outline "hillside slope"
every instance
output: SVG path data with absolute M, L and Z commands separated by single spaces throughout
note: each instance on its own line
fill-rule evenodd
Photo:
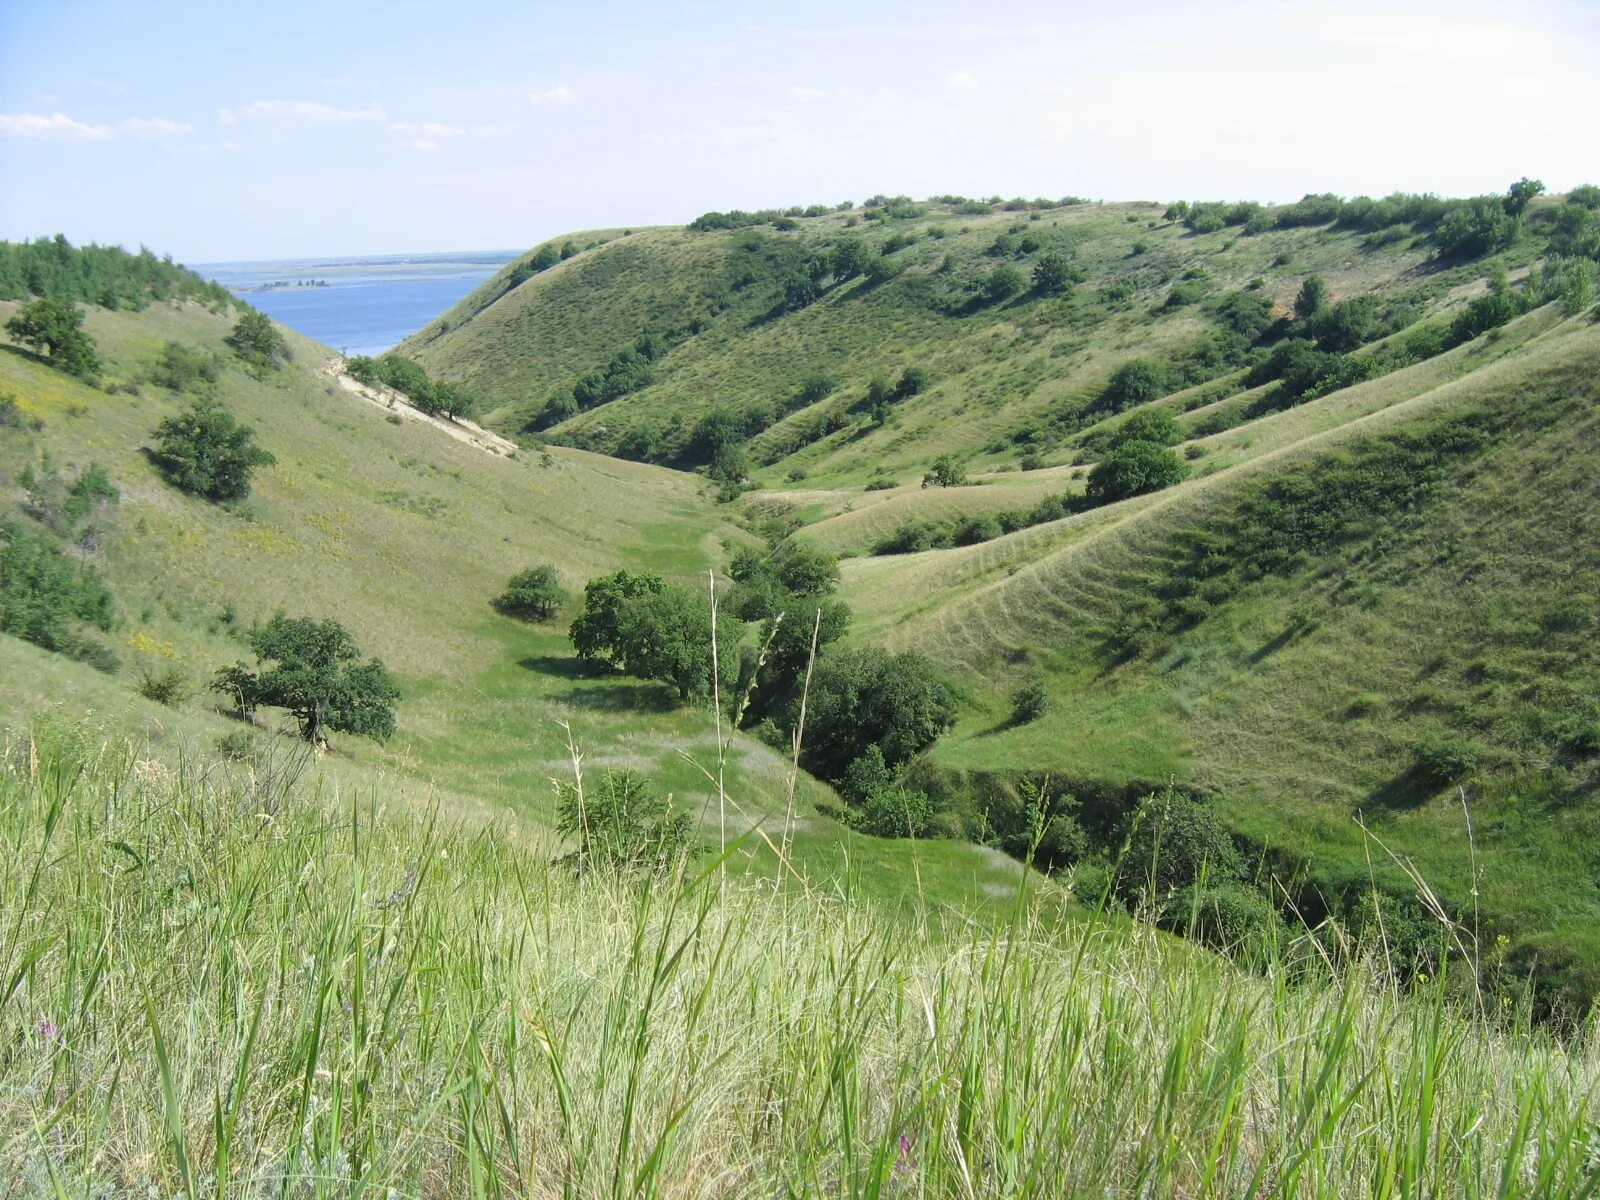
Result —
M 1592 197 L 1535 201 L 1502 242 L 1462 252 L 1457 235 L 1473 215 L 1500 222 L 1500 201 L 1392 203 L 1413 217 L 1363 223 L 1338 201 L 1256 212 L 1240 226 L 1149 205 L 1068 204 L 983 213 L 957 203 L 900 204 L 738 229 L 638 231 L 532 277 L 415 351 L 468 388 L 505 386 L 491 419 L 507 430 L 712 470 L 747 519 L 846 556 L 844 594 L 857 613 L 851 640 L 929 654 L 967 689 L 959 723 L 912 773 L 952 811 L 982 814 L 1026 777 L 1084 806 L 1084 821 L 1116 832 L 1134 799 L 1169 781 L 1207 797 L 1260 865 L 1259 881 L 1286 912 L 1342 915 L 1374 881 L 1397 898 L 1414 893 L 1413 868 L 1513 975 L 1538 974 L 1549 1003 L 1580 1008 L 1600 992 L 1600 781 L 1599 596 L 1600 334 L 1592 307 Z M 1130 421 L 1170 430 L 1179 482 L 1120 500 L 1085 493 Z M 893 263 L 876 277 L 828 278 L 826 264 L 855 239 Z M 1138 360 L 1157 378 L 1146 391 L 1117 393 L 1116 368 Z M 645 304 L 664 280 L 683 324 L 665 330 Z M 1070 287 L 1028 287 L 1051 253 L 1071 270 Z M 1042 690 L 1043 715 L 1013 716 L 1012 694 L 1025 683 Z M 979 289 L 1005 268 L 1017 269 L 1022 290 L 998 299 Z M 665 343 L 630 359 L 628 319 Z M 960 468 L 942 487 L 921 478 L 940 454 Z M 568 333 L 582 311 L 596 318 L 576 355 Z M 719 458 L 709 442 L 729 429 L 743 456 Z M 814 294 L 795 284 L 797 270 L 822 262 Z M 570 377 L 599 369 L 616 396 Z
M 208 685 L 215 670 L 249 656 L 243 633 L 278 612 L 338 620 L 394 673 L 402 691 L 398 735 L 383 745 L 338 735 L 322 770 L 336 786 L 383 786 L 458 813 L 514 813 L 533 834 L 550 840 L 555 819 L 551 777 L 571 777 L 567 723 L 592 772 L 620 766 L 642 770 L 698 817 L 705 816 L 717 746 L 711 713 L 674 704 L 661 686 L 582 669 L 565 634 L 572 610 L 543 625 L 513 621 L 491 607 L 510 575 L 538 562 L 552 563 L 568 591 L 619 567 L 652 569 L 697 587 L 740 534 L 692 476 L 570 449 L 506 456 L 451 437 L 416 413 L 385 410 L 332 381 L 335 353 L 286 331 L 294 357 L 283 369 L 251 374 L 224 345 L 233 316 L 190 303 L 158 303 L 139 311 L 87 309 L 87 327 L 106 363 L 100 387 L 91 386 L 12 346 L 0 351 L 0 395 L 15 400 L 14 416 L 0 422 L 0 522 L 25 507 L 24 471 L 51 466 L 68 480 L 95 462 L 120 494 L 81 564 L 104 574 L 113 598 L 113 622 L 96 657 L 109 673 L 0 635 L 0 710 L 13 728 L 40 719 L 156 739 L 169 754 L 211 755 L 218 739 L 242 729 Z M 276 456 L 244 503 L 222 507 L 182 494 L 162 480 L 145 454 L 157 424 L 186 407 L 190 398 L 149 381 L 162 348 L 173 341 L 221 365 L 213 393 Z M 880 843 L 808 814 L 796 843 L 797 859 L 821 880 L 872 865 L 869 888 L 889 899 L 920 889 L 912 865 Z M 753 740 L 737 736 L 725 776 L 740 829 L 783 809 L 788 762 Z M 1016 873 L 971 846 L 930 846 L 925 896 L 936 901 L 990 903 Z M 136 695 L 143 682 L 171 674 L 176 678 L 172 704 L 154 704 Z M 801 775 L 800 812 L 832 794 Z M 0 302 L 1 322 L 16 306 Z

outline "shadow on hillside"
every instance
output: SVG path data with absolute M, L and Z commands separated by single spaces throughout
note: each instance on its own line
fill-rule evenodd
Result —
M 41 353 L 17 345 L 6 343 L 0 343 L 0 349 L 25 360 L 33 362 L 45 367 L 51 367 L 51 361 L 49 357 Z
M 1371 791 L 1365 799 L 1365 805 L 1393 811 L 1418 808 L 1432 794 L 1425 776 L 1416 765 L 1412 765 Z
M 596 712 L 634 712 L 662 713 L 674 711 L 681 705 L 674 690 L 664 685 L 646 682 L 628 683 L 611 682 L 592 686 L 571 688 L 554 694 L 551 698 L 559 703 Z
M 590 679 L 602 676 L 608 672 L 603 665 L 572 656 L 549 655 L 527 657 L 519 660 L 518 666 L 534 673 L 566 679 Z

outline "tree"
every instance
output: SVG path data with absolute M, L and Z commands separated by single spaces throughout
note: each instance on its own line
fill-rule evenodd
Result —
M 114 615 L 111 594 L 98 574 L 68 557 L 50 535 L 30 530 L 18 521 L 0 522 L 0 631 L 29 641 L 47 650 L 68 651 L 79 645 L 72 628 L 79 621 L 109 631 Z
M 1033 288 L 1042 294 L 1049 295 L 1060 294 L 1069 290 L 1072 284 L 1070 269 L 1066 260 L 1062 255 L 1052 251 L 1042 254 L 1035 264 L 1033 275 Z
M 167 481 L 184 492 L 217 502 L 241 500 L 250 494 L 253 469 L 275 463 L 274 455 L 255 444 L 252 429 L 239 425 L 231 415 L 210 398 L 202 398 L 180 415 L 166 419 L 155 431 L 157 442 L 154 460 Z
M 906 399 L 921 393 L 929 386 L 930 377 L 927 371 L 919 366 L 911 366 L 906 369 L 895 388 L 894 399 Z
M 989 303 L 999 303 L 1018 295 L 1024 290 L 1024 278 L 1016 268 L 1009 266 L 1001 266 L 980 279 L 978 285 L 981 296 Z
M 804 308 L 816 300 L 819 294 L 817 282 L 804 272 L 797 272 L 787 278 L 783 286 L 783 308 L 788 311 L 796 311 Z
M 1546 188 L 1542 181 L 1524 177 L 1510 186 L 1502 202 L 1505 212 L 1514 217 L 1520 217 L 1534 198 L 1544 194 Z
M 1113 448 L 1132 441 L 1142 440 L 1165 446 L 1173 445 L 1183 440 L 1183 431 L 1174 418 L 1171 412 L 1165 409 L 1146 409 L 1134 414 L 1113 431 L 1111 444 Z
M 235 698 L 244 713 L 262 706 L 285 708 L 296 718 L 305 741 L 325 746 L 329 729 L 385 741 L 395 730 L 395 706 L 401 696 L 382 662 L 374 658 L 363 662 L 352 637 L 337 621 L 287 617 L 280 613 L 248 635 L 258 662 L 254 670 L 241 662 L 218 673 L 211 687 Z
M 609 770 L 601 774 L 598 785 L 581 790 L 575 783 L 562 782 L 558 796 L 558 832 L 577 840 L 577 848 L 566 859 L 580 874 L 586 871 L 666 873 L 693 851 L 693 821 L 689 813 L 673 809 L 670 796 L 664 796 L 652 789 L 647 780 L 631 770 Z
M 524 570 L 511 578 L 504 593 L 495 602 L 496 607 L 504 613 L 526 620 L 547 620 L 555 616 L 566 601 L 567 594 L 560 584 L 554 568 L 547 563 Z
M 545 244 L 538 249 L 531 262 L 532 270 L 537 273 L 549 269 L 562 260 L 559 252 L 552 244 Z
M 83 329 L 84 315 L 69 301 L 47 298 L 24 305 L 5 325 L 5 330 L 12 339 L 48 356 L 51 367 L 82 377 L 92 376 L 100 367 L 94 342 Z
M 921 486 L 925 488 L 932 486 L 946 487 L 961 486 L 967 484 L 967 475 L 964 467 L 953 454 L 945 454 L 937 457 L 923 477 Z
M 1159 398 L 1166 391 L 1166 374 L 1159 364 L 1147 359 L 1134 359 L 1121 365 L 1113 373 L 1097 403 L 1098 407 L 1118 412 Z
M 1448 258 L 1475 258 L 1494 253 L 1511 245 L 1521 232 L 1521 220 L 1492 198 L 1464 202 L 1453 208 L 1435 232 L 1435 238 L 1442 256 Z
M 705 463 L 713 477 L 722 480 L 742 480 L 748 473 L 748 466 L 743 447 L 745 428 L 744 420 L 730 408 L 718 407 L 710 411 L 695 427 L 689 441 L 689 451 L 694 460 Z
M 892 653 L 876 646 L 852 646 L 845 650 L 834 647 L 818 664 L 807 700 L 806 738 L 802 753 L 803 764 L 824 779 L 840 779 L 848 766 L 875 746 L 889 769 L 896 768 L 931 745 L 953 722 L 956 696 L 927 659 L 916 653 Z M 798 696 L 790 701 L 789 726 L 798 719 Z
M 266 315 L 252 308 L 245 308 L 226 339 L 226 343 L 247 363 L 258 368 L 274 368 L 291 359 L 292 355 L 282 334 Z
M 644 571 L 636 572 L 624 569 L 586 583 L 583 610 L 570 627 L 569 635 L 580 657 L 602 659 L 620 667 L 615 651 L 620 613 L 624 605 L 635 598 L 660 592 L 668 585 L 658 573 Z
M 829 263 L 832 275 L 837 281 L 844 282 L 863 274 L 868 264 L 869 254 L 860 239 L 848 238 L 840 241 L 829 256 Z
M 1212 886 L 1243 878 L 1246 862 L 1221 820 L 1209 806 L 1172 788 L 1145 797 L 1135 817 L 1124 865 L 1124 875 L 1133 889 L 1163 896 L 1205 878 Z
M 683 700 L 701 700 L 712 691 L 712 625 L 709 598 L 688 589 L 669 585 L 656 573 L 622 571 L 590 582 L 585 589 L 585 611 L 574 621 L 570 635 L 581 657 L 601 659 L 627 674 L 673 684 Z M 738 645 L 741 622 L 726 615 L 717 625 L 718 685 L 726 688 L 736 681 L 739 658 Z
M 560 260 L 564 261 L 579 254 L 579 248 L 574 241 L 568 240 L 563 245 L 559 253 Z
M 1106 503 L 1158 490 L 1181 481 L 1187 474 L 1187 467 L 1174 452 L 1158 443 L 1133 439 L 1115 448 L 1108 457 L 1096 465 L 1090 473 L 1085 492 L 1090 499 L 1100 503 Z
M 804 542 L 791 542 L 774 556 L 772 564 L 774 577 L 780 586 L 791 595 L 802 597 L 820 596 L 833 592 L 841 579 L 837 556 L 827 551 Z
M 1301 287 L 1294 303 L 1294 311 L 1297 319 L 1304 321 L 1315 317 L 1326 306 L 1328 298 L 1328 288 L 1325 280 L 1316 274 L 1306 278 Z

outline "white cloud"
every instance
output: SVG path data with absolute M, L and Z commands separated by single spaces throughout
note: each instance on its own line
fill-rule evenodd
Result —
M 78 121 L 58 111 L 48 116 L 30 113 L 14 114 L 0 114 L 0 136 L 39 139 L 75 141 L 106 141 L 115 137 L 115 130 L 109 126 L 90 124 Z
M 132 117 L 120 122 L 120 129 L 133 137 L 151 139 L 189 135 L 194 132 L 193 125 L 178 122 L 165 118 L 144 118 Z
M 548 103 L 563 104 L 571 104 L 577 99 L 576 94 L 563 84 L 548 88 L 528 93 L 528 100 L 535 105 Z
M 835 99 L 843 99 L 849 95 L 850 89 L 845 84 L 828 89 L 806 86 L 795 86 L 788 89 L 788 97 L 793 102 L 810 104 Z
M 498 124 L 461 125 L 431 122 L 391 122 L 388 127 L 389 133 L 398 139 L 395 143 L 395 148 L 423 152 L 435 151 L 442 142 L 456 139 L 491 140 L 502 135 L 510 127 Z
M 346 124 L 383 121 L 384 110 L 375 101 L 363 108 L 347 109 L 312 101 L 263 100 L 250 103 L 238 109 L 221 109 L 218 114 L 220 122 L 230 126 L 245 121 L 316 124 Z
M 960 91 L 975 91 L 979 85 L 979 81 L 973 73 L 961 71 L 948 76 L 947 85 L 952 89 Z

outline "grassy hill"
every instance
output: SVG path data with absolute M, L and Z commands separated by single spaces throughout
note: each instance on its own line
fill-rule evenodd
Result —
M 1375 880 L 1398 896 L 1415 893 L 1410 868 L 1426 875 L 1447 909 L 1498 945 L 1506 969 L 1543 978 L 1552 1002 L 1581 1006 L 1600 991 L 1600 693 L 1595 690 L 1595 412 L 1600 343 L 1589 291 L 1563 254 L 1593 249 L 1594 210 L 1577 194 L 1534 201 L 1512 238 L 1462 252 L 1463 213 L 1499 219 L 1500 202 L 1393 201 L 1385 217 L 1356 202 L 1206 216 L 1155 205 L 1065 203 L 986 212 L 967 202 L 902 203 L 732 229 L 629 231 L 517 283 L 499 279 L 409 345 L 429 367 L 492 400 L 489 422 L 510 433 L 696 466 L 707 415 L 733 413 L 752 485 L 736 504 L 747 521 L 797 523 L 800 538 L 846 556 L 844 594 L 857 613 L 852 639 L 927 653 L 966 688 L 962 717 L 917 768 L 918 783 L 969 815 L 1028 779 L 1077 798 L 1087 822 L 1168 781 L 1212 798 L 1286 910 L 1341 913 Z M 1175 487 L 1095 507 L 1084 490 L 1122 425 L 1151 413 L 1170 414 L 1187 478 Z M 790 284 L 853 239 L 892 264 L 873 278 L 829 279 L 790 302 Z M 1310 336 L 1338 349 L 1303 393 L 1272 369 L 1285 341 Z M 1307 278 L 1325 280 L 1328 304 L 1365 322 L 1341 344 L 1295 310 Z M 1154 365 L 1162 385 L 1127 405 L 1109 398 L 1114 371 L 1134 359 Z M 574 380 L 597 369 L 624 379 L 622 394 L 562 415 Z M 1031 680 L 1047 694 L 1044 716 L 1021 724 L 1009 715 L 1012 692 Z M 927 372 L 924 386 L 873 408 L 871 382 L 896 383 L 910 367 Z M 962 486 L 919 486 L 939 454 L 952 454 L 968 474 Z M 1072 271 L 1060 294 L 1027 286 L 1051 253 Z M 997 301 L 974 290 L 1007 265 L 1018 269 L 1023 290 Z M 616 357 L 643 330 L 666 340 L 642 369 Z
M 114 598 L 114 627 L 97 639 L 112 656 L 111 674 L 0 636 L 0 710 L 14 728 L 47 717 L 159 740 L 162 754 L 214 755 L 217 740 L 242 729 L 207 685 L 216 669 L 249 657 L 244 632 L 278 612 L 338 620 L 394 673 L 402 692 L 398 735 L 384 745 L 342 736 L 321 768 L 343 786 L 385 787 L 423 802 L 435 798 L 452 813 L 515 814 L 532 832 L 553 838 L 553 777 L 571 777 L 567 722 L 592 772 L 621 766 L 643 771 L 697 817 L 715 823 L 716 736 L 710 712 L 680 707 L 665 687 L 584 670 L 565 635 L 571 611 L 549 623 L 527 624 L 500 615 L 491 605 L 512 574 L 537 562 L 554 564 L 568 590 L 618 567 L 649 568 L 698 586 L 742 534 L 693 476 L 570 449 L 504 456 L 455 439 L 412 410 L 373 404 L 334 382 L 334 353 L 286 331 L 294 359 L 280 370 L 251 373 L 224 346 L 233 315 L 190 302 L 161 302 L 138 311 L 89 309 L 86 326 L 106 363 L 99 387 L 71 377 L 13 346 L 0 354 L 0 394 L 15 398 L 15 417 L 0 425 L 1 520 L 22 505 L 22 472 L 49 462 L 66 478 L 97 462 L 121 495 L 85 565 L 104 574 Z M 241 505 L 221 506 L 186 496 L 163 481 L 146 457 L 155 427 L 190 399 L 148 380 L 165 346 L 172 341 L 223 364 L 214 392 L 276 458 Z M 796 859 L 821 880 L 865 869 L 868 889 L 888 900 L 917 895 L 916 870 L 892 844 L 857 836 L 812 811 L 832 793 L 801 775 Z M 788 762 L 759 742 L 737 735 L 726 769 L 730 820 L 781 822 Z M 984 906 L 1012 871 L 977 848 L 943 843 L 926 847 L 933 901 Z M 136 694 L 142 682 L 176 672 L 173 704 L 153 704 Z M 17 307 L 0 301 L 0 321 Z

